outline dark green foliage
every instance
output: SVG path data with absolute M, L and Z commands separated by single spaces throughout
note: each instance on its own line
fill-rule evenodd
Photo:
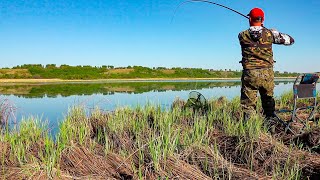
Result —
M 240 78 L 242 73 L 241 71 L 232 71 L 231 69 L 219 70 L 212 70 L 197 68 L 183 68 L 177 67 L 170 69 L 163 67 L 151 68 L 139 66 L 130 66 L 122 68 L 114 68 L 114 66 L 108 65 L 109 66 L 93 67 L 88 65 L 82 66 L 76 66 L 62 65 L 59 67 L 54 64 L 43 65 L 39 64 L 27 64 L 19 66 L 14 67 L 11 69 L 27 69 L 30 73 L 32 77 L 24 77 L 27 78 L 41 79 L 39 78 L 50 79 L 56 78 L 59 79 L 67 79 L 71 80 L 78 79 L 87 79 L 85 80 L 94 79 L 124 79 L 147 78 Z M 297 73 L 287 73 L 289 72 L 281 73 L 276 70 L 275 75 L 277 77 L 293 77 L 297 76 Z M 114 70 L 123 69 L 131 70 L 124 73 L 112 71 Z M 2 78 L 16 78 L 9 76 L 3 76 Z M 165 70 L 172 70 L 172 73 L 166 73 Z
M 38 79 L 37 78 L 51 79 L 55 78 L 62 79 L 95 79 L 104 78 L 103 73 L 106 69 L 102 67 L 80 66 L 76 66 L 62 65 L 58 67 L 54 64 L 50 64 L 45 66 L 39 65 L 23 65 L 19 67 L 22 69 L 28 69 L 31 74 L 32 74 L 32 78 Z

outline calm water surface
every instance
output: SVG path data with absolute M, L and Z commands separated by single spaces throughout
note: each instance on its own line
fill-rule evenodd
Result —
M 16 116 L 18 121 L 23 117 L 27 117 L 34 116 L 39 117 L 43 120 L 48 120 L 49 124 L 53 131 L 56 131 L 60 121 L 62 121 L 68 110 L 68 108 L 74 105 L 84 105 L 88 111 L 97 106 L 101 109 L 111 111 L 120 106 L 125 106 L 134 107 L 138 105 L 145 105 L 146 103 L 159 104 L 164 108 L 169 108 L 176 97 L 186 100 L 190 91 L 195 90 L 200 92 L 208 99 L 224 96 L 230 99 L 235 98 L 239 98 L 240 94 L 241 82 L 237 80 L 230 80 L 226 81 L 216 80 L 206 80 L 204 81 L 163 81 L 159 82 L 155 81 L 148 81 L 112 83 L 75 83 L 61 84 L 57 83 L 53 84 L 5 84 L 0 85 L 1 98 L 8 98 L 17 108 Z M 275 97 L 287 92 L 292 91 L 293 80 L 277 80 L 275 83 Z M 319 89 L 319 85 L 316 87 Z

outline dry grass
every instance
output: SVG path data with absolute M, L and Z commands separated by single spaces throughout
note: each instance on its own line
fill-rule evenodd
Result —
M 129 73 L 134 71 L 134 69 L 112 69 L 108 70 L 104 73 L 107 74 L 129 74 Z
M 223 135 L 212 138 L 212 143 L 218 142 L 219 151 L 226 160 L 235 164 L 241 165 L 247 169 L 251 169 L 255 172 L 259 174 L 267 174 L 271 176 L 277 165 L 288 166 L 293 166 L 297 165 L 302 171 L 304 177 L 315 175 L 315 174 L 320 175 L 320 158 L 319 154 L 316 154 L 290 147 L 286 146 L 270 136 L 262 133 L 258 140 L 251 140 L 247 139 L 245 142 L 237 137 L 232 137 Z
M 185 154 L 185 160 L 191 164 L 193 164 L 197 166 L 204 172 L 209 176 L 213 178 L 224 179 L 268 179 L 271 177 L 269 176 L 265 176 L 264 174 L 260 174 L 260 175 L 255 172 L 245 168 L 241 167 L 235 165 L 229 161 L 228 161 L 221 155 L 219 151 L 214 152 L 214 150 L 210 148 L 196 147 L 191 147 L 191 148 L 187 150 L 184 154 Z
M 170 174 L 169 179 L 182 179 L 203 180 L 207 180 L 211 179 L 210 177 L 206 175 L 199 169 L 195 166 L 191 165 L 188 163 L 184 161 L 177 158 L 178 157 L 179 157 L 177 154 L 177 157 L 170 157 L 163 163 L 163 167 L 164 165 L 166 170 Z
M 175 72 L 175 70 L 165 69 L 160 71 L 163 73 L 166 74 L 174 74 Z
M 17 108 L 16 107 L 9 99 L 4 98 L 0 98 L 0 128 L 4 127 L 9 126 L 10 123 L 12 123 L 16 124 L 16 120 L 15 113 Z
M 87 149 L 83 147 L 73 147 L 66 149 L 62 152 L 60 163 L 61 170 L 67 172 L 71 175 L 75 177 L 82 177 L 87 176 L 87 177 L 91 176 L 104 178 L 111 179 L 113 178 L 118 179 L 124 178 L 128 179 L 132 179 L 134 171 L 130 170 L 130 165 L 124 163 L 121 169 L 117 169 L 117 167 L 120 163 L 124 161 L 122 157 L 117 156 L 114 154 L 107 155 L 107 157 L 96 155 Z
M 19 75 L 21 77 L 25 77 L 27 78 L 32 76 L 28 69 L 0 69 L 0 76 L 7 75 Z

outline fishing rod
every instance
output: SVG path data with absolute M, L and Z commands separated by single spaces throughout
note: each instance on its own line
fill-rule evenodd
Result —
M 195 2 L 207 3 L 213 5 L 219 6 L 226 9 L 231 10 L 231 11 L 236 13 L 248 19 L 249 19 L 249 17 L 240 12 L 228 7 L 221 4 L 210 1 L 204 0 L 186 0 L 188 1 L 184 1 L 179 4 L 175 10 L 174 15 L 171 21 L 172 21 L 178 9 L 185 4 Z

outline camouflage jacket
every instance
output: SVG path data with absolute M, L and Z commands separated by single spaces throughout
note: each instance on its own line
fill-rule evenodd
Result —
M 286 34 L 284 34 L 272 29 L 270 30 L 260 26 L 252 26 L 247 30 L 243 31 L 238 35 L 242 51 L 242 61 L 239 61 L 242 63 L 243 69 L 255 69 L 268 68 L 272 68 L 274 63 L 273 56 L 272 44 L 277 44 L 290 45 L 294 43 L 294 41 L 292 37 Z

